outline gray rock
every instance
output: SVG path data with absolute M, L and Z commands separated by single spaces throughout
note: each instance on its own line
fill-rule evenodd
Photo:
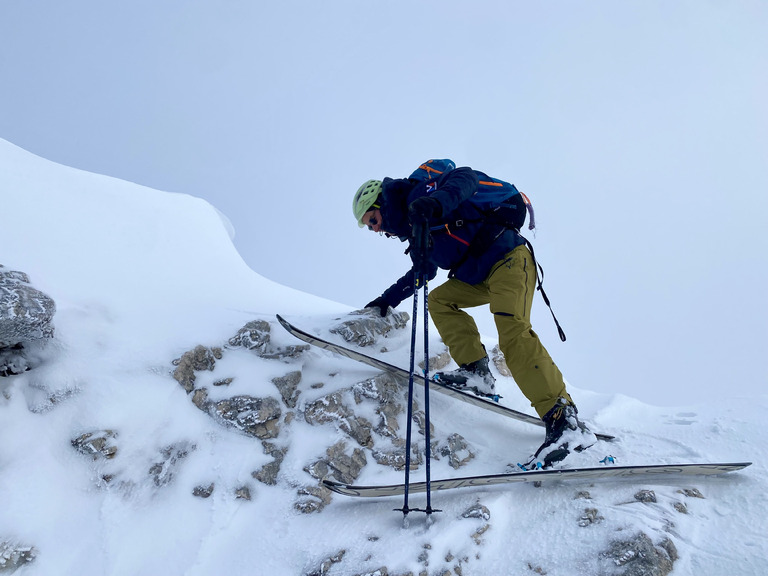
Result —
M 405 456 L 404 441 L 401 441 L 402 447 L 399 449 L 387 450 L 377 449 L 372 451 L 372 456 L 378 464 L 391 467 L 397 471 L 401 471 L 405 469 Z M 412 448 L 410 462 L 410 470 L 417 470 L 424 460 L 424 454 L 417 445 L 412 444 Z
M 110 459 L 114 458 L 117 452 L 117 447 L 114 442 L 117 436 L 117 432 L 110 430 L 103 430 L 85 433 L 76 438 L 71 440 L 72 446 L 80 453 L 92 457 L 93 461 L 101 458 Z
M 688 488 L 677 491 L 687 497 L 694 498 L 703 499 L 705 498 L 701 492 L 696 488 Z
M 353 392 L 357 405 L 367 399 L 377 402 L 376 412 L 380 418 L 375 427 L 375 432 L 385 437 L 394 438 L 398 437 L 399 427 L 398 416 L 405 411 L 405 389 L 400 385 L 395 377 L 388 373 L 383 373 L 375 377 L 357 384 L 353 388 Z
M 665 538 L 658 546 L 654 546 L 652 540 L 645 533 L 640 532 L 631 539 L 613 542 L 608 550 L 600 555 L 615 566 L 622 567 L 621 576 L 666 576 L 672 571 L 674 563 L 678 557 L 676 548 L 671 540 Z
M 282 414 L 279 401 L 271 397 L 257 398 L 245 395 L 240 395 L 213 403 L 210 408 L 215 416 L 227 424 L 249 435 L 262 439 L 276 438 L 279 433 L 279 421 Z
M 0 542 L 0 574 L 9 574 L 14 572 L 22 566 L 30 563 L 35 560 L 38 551 L 32 546 L 25 546 L 6 541 Z
M 305 470 L 314 478 L 318 480 L 328 478 L 345 483 L 352 483 L 358 478 L 360 473 L 367 463 L 367 459 L 364 451 L 358 448 L 353 449 L 351 454 L 347 454 L 347 446 L 345 442 L 340 441 L 327 449 L 325 457 L 308 466 Z
M 446 349 L 435 356 L 430 356 L 429 363 L 430 374 L 433 374 L 449 365 L 452 361 L 449 351 Z M 425 366 L 424 362 L 422 359 L 418 364 L 423 373 Z
M 490 511 L 487 507 L 477 502 L 476 504 L 472 506 L 463 513 L 462 514 L 462 518 L 474 518 L 489 521 L 491 516 Z
M 302 375 L 301 371 L 292 371 L 284 376 L 275 378 L 272 381 L 278 389 L 287 407 L 291 408 L 295 408 L 300 392 L 298 389 L 298 385 L 301 381 Z
M 356 574 L 353 576 L 389 576 L 388 567 L 384 566 L 375 570 Z M 446 573 L 442 576 L 448 576 Z
M 264 320 L 255 320 L 248 323 L 238 331 L 236 335 L 229 339 L 228 343 L 230 347 L 242 347 L 255 353 L 259 356 L 266 359 L 276 359 L 295 358 L 305 351 L 309 349 L 309 345 L 293 345 L 285 347 L 277 347 L 270 343 L 270 337 L 271 327 L 270 323 Z
M 357 417 L 354 413 L 343 401 L 343 393 L 335 392 L 317 400 L 306 407 L 304 415 L 307 422 L 312 425 L 330 423 L 336 423 L 340 429 L 358 442 L 361 446 L 368 447 L 374 446 L 371 434 L 372 426 L 365 418 Z
M 331 491 L 321 486 L 306 486 L 298 490 L 299 498 L 294 504 L 294 508 L 301 513 L 308 514 L 322 511 L 331 501 Z
M 197 497 L 205 499 L 210 497 L 213 493 L 215 487 L 215 483 L 211 483 L 207 485 L 202 485 L 196 486 L 193 490 L 192 494 Z
M 243 347 L 257 353 L 261 353 L 265 352 L 270 341 L 270 334 L 271 328 L 269 323 L 263 320 L 255 320 L 247 323 L 243 328 L 241 328 L 234 337 L 230 338 L 228 342 L 231 347 Z
M 222 358 L 222 352 L 221 348 L 209 348 L 199 345 L 192 350 L 185 353 L 179 358 L 173 361 L 173 364 L 176 368 L 173 373 L 173 377 L 189 394 L 194 390 L 196 378 L 195 372 L 207 370 L 208 371 L 213 371 L 216 360 Z
M 323 560 L 317 568 L 309 572 L 307 572 L 305 576 L 327 576 L 332 566 L 341 562 L 347 550 L 342 550 L 337 553 Z
M 241 499 L 249 501 L 252 499 L 250 487 L 246 486 L 241 486 L 235 490 L 235 495 L 236 499 Z
M 156 487 L 162 487 L 167 485 L 172 481 L 179 466 L 182 460 L 186 458 L 190 453 L 196 449 L 195 445 L 187 441 L 183 441 L 176 444 L 168 446 L 161 451 L 161 455 L 162 459 L 150 466 L 149 473 Z
M 205 388 L 198 388 L 193 391 L 192 396 L 192 402 L 196 407 L 205 412 L 208 412 L 211 404 L 208 400 L 208 390 Z
M 341 441 L 327 449 L 325 457 L 304 468 L 314 479 L 332 478 L 342 482 L 351 483 L 356 479 L 367 462 L 365 452 L 359 448 L 352 449 L 351 454 L 347 454 L 347 446 L 345 442 Z M 299 498 L 293 506 L 299 511 L 306 514 L 320 511 L 331 502 L 331 492 L 325 487 L 318 485 L 316 486 L 305 486 L 298 491 Z
M 418 409 L 414 401 L 414 405 L 412 413 L 413 422 L 416 423 L 418 432 L 425 437 L 426 434 L 426 424 L 427 424 L 425 411 Z M 430 427 L 430 437 L 434 439 L 435 435 L 434 424 L 430 421 L 429 425 Z
M 478 546 L 482 545 L 484 543 L 483 536 L 492 526 L 489 524 L 485 524 L 476 531 L 470 536 Z
M 597 508 L 585 508 L 583 514 L 579 519 L 577 524 L 581 527 L 585 527 L 602 522 L 604 518 L 599 512 Z
M 305 352 L 310 349 L 310 345 L 307 344 L 303 345 L 291 345 L 283 347 L 270 347 L 268 352 L 261 354 L 262 358 L 270 360 L 286 360 L 296 358 L 300 356 Z
M 80 393 L 81 389 L 76 382 L 68 382 L 63 387 L 56 389 L 49 389 L 45 383 L 34 383 L 29 386 L 29 391 L 33 393 L 29 400 L 29 410 L 34 413 L 41 414 L 48 412 Z
M 448 437 L 446 445 L 439 449 L 440 455 L 449 459 L 449 464 L 453 469 L 458 469 L 474 458 L 475 454 L 471 451 L 467 442 L 461 435 L 454 433 Z
M 7 348 L 0 348 L 0 377 L 4 377 L 21 374 L 30 369 L 32 366 L 25 353 L 24 346 L 20 343 Z
M 684 514 L 688 514 L 688 509 L 686 504 L 682 502 L 675 502 L 673 505 L 674 509 L 678 512 Z
M 274 457 L 273 461 L 265 465 L 259 470 L 252 473 L 253 478 L 267 485 L 277 485 L 277 477 L 288 448 L 280 448 L 269 442 L 263 441 L 264 453 Z
M 635 500 L 645 503 L 657 503 L 657 498 L 654 490 L 644 489 L 637 492 L 634 496 Z
M 12 347 L 20 343 L 29 342 L 53 337 L 54 331 L 52 320 L 56 310 L 56 306 L 53 299 L 30 285 L 29 277 L 23 272 L 9 270 L 0 264 L 0 349 Z
M 351 314 L 353 318 L 344 321 L 331 328 L 329 332 L 340 335 L 347 342 L 362 347 L 373 345 L 382 337 L 384 337 L 393 330 L 398 330 L 406 327 L 410 318 L 406 312 L 391 312 L 382 318 L 379 314 L 369 310 L 359 310 Z

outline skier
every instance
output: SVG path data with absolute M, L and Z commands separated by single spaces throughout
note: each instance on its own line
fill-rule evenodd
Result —
M 429 293 L 428 303 L 433 322 L 459 368 L 455 371 L 438 373 L 434 377 L 441 382 L 485 396 L 495 395 L 495 380 L 489 368 L 489 360 L 474 320 L 461 309 L 489 304 L 497 327 L 500 346 L 514 380 L 546 425 L 545 440 L 526 465 L 531 466 L 538 462 L 546 467 L 565 458 L 571 450 L 580 451 L 596 443 L 596 436 L 578 419 L 576 406 L 567 391 L 562 374 L 532 329 L 530 312 L 536 285 L 536 268 L 531 253 L 517 230 L 490 220 L 479 212 L 469 199 L 477 193 L 481 181 L 490 179 L 485 175 L 468 167 L 449 169 L 427 181 L 414 178 L 368 180 L 356 191 L 353 202 L 353 213 L 360 227 L 408 242 L 414 267 L 377 298 L 366 305 L 383 316 L 414 293 L 414 270 L 429 279 L 434 278 L 438 268 L 449 270 L 449 280 Z M 428 247 L 418 240 L 425 226 L 429 231 Z

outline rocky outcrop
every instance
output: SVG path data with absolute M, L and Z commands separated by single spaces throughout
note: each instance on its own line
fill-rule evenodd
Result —
M 196 449 L 196 446 L 186 441 L 181 442 L 168 446 L 161 450 L 159 459 L 149 467 L 148 473 L 156 487 L 162 487 L 170 483 L 173 479 L 181 463 L 190 453 Z
M 319 480 L 329 479 L 344 483 L 353 483 L 358 477 L 363 468 L 367 463 L 367 459 L 365 455 L 365 451 L 355 447 L 349 454 L 346 442 L 340 441 L 328 448 L 325 457 L 309 465 L 305 470 L 313 477 Z
M 183 354 L 172 362 L 175 367 L 172 376 L 191 397 L 193 404 L 226 425 L 236 428 L 244 433 L 264 440 L 274 438 L 279 434 L 279 422 L 282 416 L 280 400 L 271 396 L 261 397 L 238 395 L 220 400 L 211 400 L 208 389 L 197 385 L 198 373 L 206 371 L 214 371 L 217 362 L 223 358 L 227 350 L 242 348 L 252 352 L 263 359 L 284 361 L 298 356 L 308 349 L 309 345 L 281 347 L 273 345 L 270 338 L 271 324 L 263 320 L 253 320 L 242 327 L 227 343 L 225 347 L 199 345 Z M 301 380 L 301 372 L 295 370 L 272 380 L 285 406 L 294 409 L 299 395 L 298 385 Z M 230 386 L 234 381 L 234 377 L 224 377 L 216 380 L 213 385 L 217 387 Z
M 209 412 L 222 422 L 241 431 L 246 434 L 261 439 L 267 439 L 276 438 L 279 433 L 279 421 L 282 414 L 279 402 L 272 397 L 259 398 L 243 395 L 205 404 L 209 407 Z
M 24 350 L 23 344 L 19 343 L 13 346 L 4 348 L 0 348 L 0 377 L 10 376 L 20 374 L 30 369 L 30 363 Z
M 278 389 L 285 404 L 288 408 L 295 408 L 300 392 L 297 387 L 301 381 L 302 375 L 301 371 L 292 371 L 284 376 L 275 378 L 271 381 Z
M 375 558 L 366 559 L 374 567 L 363 571 L 359 565 L 353 564 L 354 556 L 344 549 L 336 550 L 331 554 L 321 557 L 313 569 L 305 572 L 305 576 L 320 576 L 333 573 L 348 574 L 355 576 L 410 576 L 421 575 L 459 576 L 469 572 L 469 566 L 472 562 L 481 558 L 480 548 L 485 542 L 485 537 L 491 529 L 491 510 L 478 502 L 450 520 L 452 529 L 451 534 L 444 539 L 438 534 L 433 533 L 431 538 L 424 542 L 416 555 L 410 559 L 412 564 L 418 566 L 418 572 L 394 570 L 385 564 L 378 564 Z M 386 527 L 387 522 L 372 525 L 386 526 L 381 534 L 377 533 L 373 527 L 367 539 L 372 542 L 389 540 L 389 531 Z M 403 551 L 397 550 L 398 564 L 403 564 Z M 539 574 L 546 574 L 542 569 Z
M 228 340 L 228 347 L 233 348 L 244 348 L 255 353 L 260 357 L 266 359 L 280 359 L 293 358 L 297 357 L 309 348 L 309 345 L 292 345 L 284 347 L 273 346 L 270 341 L 270 337 L 271 327 L 270 323 L 264 320 L 255 320 L 249 322 L 238 331 L 237 334 Z
M 30 284 L 30 280 L 26 273 L 7 269 L 0 264 L 0 376 L 7 376 L 19 374 L 33 367 L 33 363 L 27 356 L 25 349 L 29 344 L 53 337 L 54 329 L 52 322 L 56 309 L 54 300 Z
M 617 540 L 612 542 L 608 550 L 604 552 L 602 556 L 615 566 L 621 569 L 619 573 L 623 576 L 666 576 L 672 571 L 674 562 L 678 559 L 677 549 L 672 541 L 668 538 L 664 539 L 656 546 L 647 534 L 641 532 L 628 539 Z
M 310 424 L 315 425 L 332 423 L 362 446 L 370 448 L 373 444 L 371 436 L 372 424 L 364 418 L 356 416 L 353 410 L 344 402 L 344 392 L 335 392 L 308 404 L 304 412 L 305 420 Z
M 212 377 L 200 378 L 202 373 L 215 371 L 230 350 L 245 349 L 263 360 L 275 360 L 292 364 L 303 354 L 307 346 L 283 347 L 274 345 L 271 336 L 271 324 L 264 320 L 253 320 L 241 328 L 223 347 L 198 345 L 174 361 L 173 376 L 190 397 L 193 404 L 226 426 L 262 440 L 264 452 L 273 458 L 250 475 L 263 485 L 272 486 L 278 483 L 288 448 L 279 438 L 283 428 L 290 425 L 296 415 L 312 426 L 331 426 L 346 436 L 349 441 L 336 441 L 324 454 L 305 466 L 304 470 L 315 483 L 297 486 L 296 510 L 302 513 L 319 513 L 330 503 L 332 495 L 319 481 L 329 478 L 353 484 L 369 461 L 368 454 L 376 463 L 400 470 L 405 466 L 405 441 L 402 419 L 406 411 L 407 388 L 393 375 L 384 373 L 303 403 L 299 402 L 303 388 L 314 390 L 324 387 L 322 382 L 302 387 L 302 371 L 294 369 L 271 379 L 269 388 L 259 387 L 267 395 L 252 396 L 239 394 L 221 400 L 221 392 L 236 381 L 228 374 L 218 375 L 212 386 L 221 386 L 215 392 L 199 382 L 211 382 Z M 408 321 L 408 314 L 394 313 L 384 318 L 364 310 L 333 326 L 332 331 L 357 347 L 379 345 L 394 331 L 404 328 Z M 428 449 L 423 442 L 413 441 L 410 463 L 414 470 L 424 462 L 427 448 L 433 459 L 447 458 L 450 467 L 461 468 L 475 456 L 471 447 L 460 434 L 437 434 L 430 423 L 431 444 Z M 425 436 L 426 419 L 424 412 L 415 400 L 412 411 L 414 434 Z M 201 498 L 209 497 L 214 492 L 215 482 L 202 482 L 192 493 Z M 430 367 L 444 366 L 451 359 L 444 350 L 430 360 Z M 237 498 L 251 499 L 251 489 L 238 491 Z
M 264 453 L 273 457 L 273 461 L 266 464 L 260 469 L 252 473 L 253 478 L 267 485 L 277 485 L 277 478 L 279 471 L 288 448 L 281 448 L 270 442 L 264 441 L 262 444 L 264 449 Z
M 330 328 L 330 332 L 341 336 L 347 342 L 362 347 L 370 346 L 378 342 L 381 336 L 386 337 L 389 332 L 405 328 L 409 320 L 409 315 L 404 312 L 392 311 L 383 318 L 369 310 L 361 310 L 351 313 L 352 318 L 343 321 Z
M 110 430 L 101 430 L 99 431 L 87 432 L 71 440 L 71 444 L 79 453 L 89 456 L 95 461 L 101 459 L 111 459 L 115 457 L 117 453 L 117 446 L 115 442 L 117 436 L 117 432 Z
M 475 453 L 471 449 L 466 440 L 460 434 L 454 433 L 449 435 L 444 446 L 440 450 L 441 455 L 448 458 L 449 465 L 455 469 L 459 469 L 475 457 Z
M 21 545 L 7 541 L 0 541 L 0 574 L 11 574 L 21 567 L 34 561 L 38 551 L 32 546 Z
M 213 371 L 217 359 L 222 359 L 222 349 L 218 347 L 210 348 L 199 345 L 193 349 L 185 353 L 179 358 L 172 362 L 176 367 L 173 373 L 173 378 L 184 388 L 187 393 L 191 393 L 195 390 L 196 372 L 205 371 Z
M 54 329 L 52 322 L 56 309 L 54 300 L 31 285 L 29 277 L 23 272 L 9 270 L 0 264 L 0 347 L 9 347 L 22 342 L 28 342 L 40 339 L 53 337 Z
M 266 485 L 277 485 L 279 473 L 287 449 L 270 442 L 279 436 L 282 423 L 289 424 L 293 419 L 293 412 L 285 413 L 284 408 L 291 410 L 295 408 L 300 394 L 301 371 L 293 370 L 272 379 L 269 387 L 261 387 L 267 393 L 258 396 L 237 394 L 221 399 L 221 392 L 234 383 L 235 377 L 224 374 L 211 384 L 219 390 L 214 394 L 205 386 L 199 385 L 198 380 L 201 373 L 214 371 L 221 360 L 231 351 L 243 349 L 255 354 L 259 359 L 286 362 L 298 357 L 308 349 L 308 345 L 278 347 L 271 342 L 271 324 L 264 320 L 252 320 L 245 325 L 222 346 L 209 346 L 199 345 L 186 352 L 172 362 L 175 367 L 171 375 L 187 393 L 195 406 L 208 414 L 224 426 L 261 440 L 265 454 L 272 456 L 273 460 L 251 474 L 254 479 Z M 193 489 L 193 495 L 202 498 L 211 497 L 215 488 L 215 482 L 202 483 Z M 251 487 L 241 486 L 235 490 L 235 498 L 249 500 L 253 497 Z M 167 466 L 160 463 L 154 467 L 162 472 L 166 467 L 170 468 L 183 457 L 180 453 L 166 459 Z
M 173 377 L 191 397 L 193 404 L 226 425 L 236 428 L 246 434 L 262 439 L 275 438 L 279 432 L 279 421 L 282 415 L 279 400 L 271 397 L 255 397 L 247 395 L 236 395 L 230 398 L 215 401 L 210 399 L 208 390 L 204 387 L 197 387 L 197 373 L 204 371 L 213 371 L 217 361 L 222 359 L 224 352 L 223 348 L 198 345 L 172 362 L 176 367 L 173 373 Z M 290 382 L 299 383 L 295 376 L 287 378 L 285 388 L 290 397 L 297 393 L 290 389 Z M 234 378 L 224 378 L 216 381 L 215 386 L 230 385 Z M 258 345 L 255 349 L 261 349 Z
M 376 433 L 384 437 L 397 438 L 400 430 L 398 418 L 405 410 L 405 399 L 403 393 L 403 387 L 394 376 L 388 373 L 383 373 L 375 377 L 365 380 L 355 385 L 352 389 L 355 404 L 360 404 L 367 399 L 376 403 L 375 412 L 380 419 L 374 423 L 374 429 Z
M 405 464 L 405 419 L 407 411 L 407 388 L 394 375 L 383 373 L 356 383 L 343 374 L 327 379 L 311 362 L 312 355 L 302 356 L 306 347 L 281 347 L 272 342 L 269 322 L 258 320 L 249 323 L 221 346 L 198 345 L 178 357 L 168 371 L 186 393 L 186 398 L 221 426 L 255 440 L 239 438 L 249 454 L 243 461 L 256 462 L 233 479 L 227 462 L 213 470 L 197 466 L 196 444 L 186 439 L 147 447 L 147 456 L 129 470 L 121 460 L 129 451 L 118 444 L 131 436 L 109 428 L 76 429 L 69 440 L 81 464 L 93 467 L 102 489 L 133 494 L 168 492 L 168 485 L 184 483 L 184 495 L 205 506 L 215 506 L 222 498 L 237 499 L 238 506 L 254 506 L 282 490 L 296 493 L 288 505 L 301 514 L 319 514 L 332 502 L 332 493 L 320 483 L 325 478 L 355 484 L 379 465 L 402 471 Z M 696 517 L 695 500 L 689 512 L 683 498 L 704 498 L 696 488 L 673 493 L 659 489 L 653 491 L 635 486 L 618 501 L 600 502 L 605 495 L 599 485 L 590 492 L 577 491 L 578 503 L 565 503 L 553 492 L 551 514 L 590 538 L 595 542 L 585 554 L 588 566 L 601 566 L 600 573 L 630 576 L 668 574 L 677 558 L 670 514 L 689 513 L 685 520 Z M 477 571 L 490 542 L 501 537 L 510 513 L 502 511 L 503 522 L 492 522 L 492 509 L 509 500 L 486 496 L 489 491 L 479 490 L 450 500 L 443 517 L 452 527 L 441 542 L 441 531 L 428 532 L 418 550 L 408 549 L 408 560 L 420 570 L 413 573 L 458 575 Z M 438 417 L 430 427 L 431 445 L 425 446 L 426 418 L 417 400 L 413 402 L 412 468 L 422 467 L 427 455 L 456 470 L 472 462 L 478 449 Z M 355 554 L 334 546 L 306 563 L 307 574 L 404 575 L 395 565 L 385 566 L 392 557 L 374 545 L 365 572 Z M 392 333 L 392 319 L 353 318 L 342 329 L 352 338 L 377 347 Z M 633 536 L 630 530 L 615 531 L 617 510 L 646 507 L 653 526 Z M 0 544 L 0 575 L 35 559 L 34 547 Z M 293 433 L 300 431 L 305 438 L 308 426 L 316 427 L 319 444 L 292 450 Z M 374 522 L 366 536 L 370 542 L 387 539 L 387 522 Z M 226 366 L 242 366 L 242 359 L 267 368 L 230 373 Z M 552 573 L 551 567 L 534 560 L 527 567 L 534 574 Z M 239 374 L 250 374 L 246 385 L 234 378 Z M 217 439 L 229 433 L 221 430 L 210 435 Z M 200 500 L 216 495 L 207 504 Z M 260 381 L 252 375 L 267 374 Z M 177 397 L 185 397 L 175 388 Z

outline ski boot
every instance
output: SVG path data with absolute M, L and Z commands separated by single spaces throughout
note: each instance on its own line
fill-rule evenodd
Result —
M 571 450 L 581 452 L 596 443 L 597 438 L 577 416 L 578 412 L 576 406 L 563 398 L 559 398 L 555 405 L 542 419 L 546 425 L 546 433 L 544 442 L 526 464 L 519 465 L 523 469 L 530 470 L 550 467 L 554 464 L 563 460 L 570 454 Z
M 500 397 L 495 391 L 495 379 L 489 368 L 489 358 L 486 356 L 478 360 L 471 363 L 461 365 L 457 370 L 446 372 L 436 372 L 433 378 L 438 382 L 461 391 L 468 391 L 473 393 L 478 396 L 490 398 L 497 402 L 499 401 Z

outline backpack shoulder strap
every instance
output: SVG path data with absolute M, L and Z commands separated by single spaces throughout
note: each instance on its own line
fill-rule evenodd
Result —
M 436 178 L 445 173 L 455 169 L 456 165 L 451 159 L 430 159 L 419 166 L 409 177 L 410 179 L 429 180 Z

